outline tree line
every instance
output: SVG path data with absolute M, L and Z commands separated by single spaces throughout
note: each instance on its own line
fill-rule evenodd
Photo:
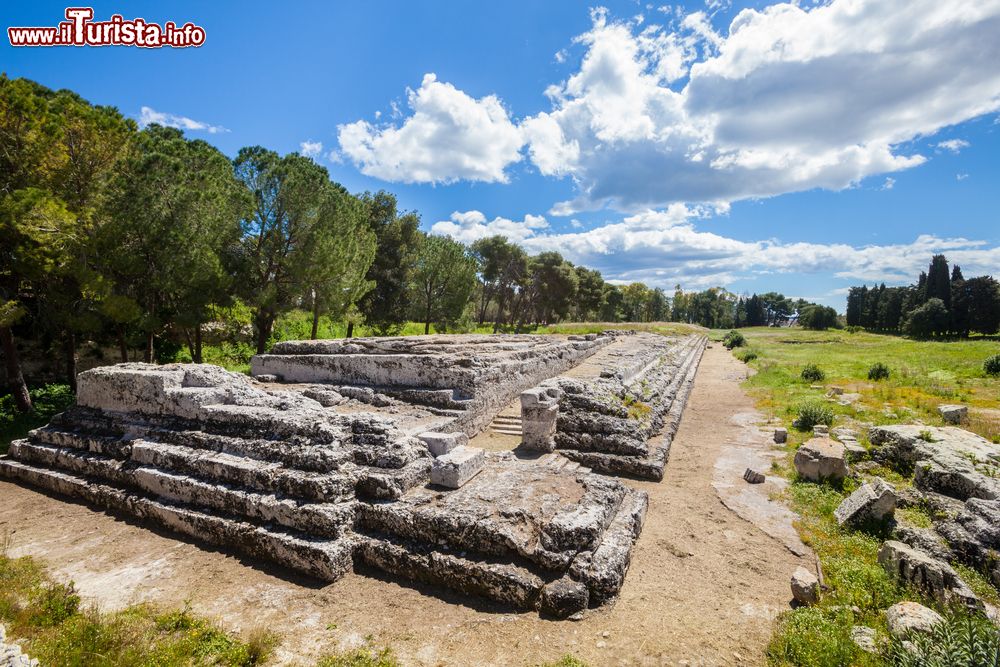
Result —
M 860 286 L 850 288 L 847 301 L 846 320 L 848 325 L 857 326 L 874 331 L 903 334 L 916 338 L 947 337 L 967 337 L 972 333 L 991 335 L 1000 330 L 1000 283 L 990 276 L 979 276 L 966 279 L 958 265 L 950 269 L 946 256 L 939 254 L 933 257 L 927 271 L 921 273 L 915 284 L 899 287 L 887 287 L 884 283 L 874 287 Z
M 0 77 L 0 345 L 10 392 L 20 410 L 32 409 L 16 340 L 30 340 L 62 357 L 67 382 L 74 387 L 78 350 L 84 340 L 113 348 L 122 362 L 137 350 L 151 363 L 169 346 L 186 347 L 191 360 L 202 362 L 205 336 L 234 311 L 247 312 L 248 326 L 236 333 L 260 354 L 273 342 L 276 323 L 294 310 L 308 312 L 314 339 L 323 318 L 345 323 L 347 337 L 361 324 L 379 335 L 396 333 L 409 320 L 440 331 L 518 331 L 563 320 L 620 322 L 679 321 L 717 328 L 782 322 L 808 305 L 774 294 L 741 298 L 721 288 L 685 293 L 678 285 L 673 295 L 639 282 L 619 286 L 605 281 L 599 271 L 572 264 L 555 251 L 532 255 L 500 235 L 466 245 L 421 231 L 418 213 L 401 210 L 390 192 L 353 194 L 331 180 L 327 169 L 299 153 L 283 155 L 259 146 L 242 148 L 232 160 L 205 141 L 188 139 L 178 130 L 152 124 L 142 129 L 113 107 L 93 105 L 69 90 L 54 91 L 29 80 Z

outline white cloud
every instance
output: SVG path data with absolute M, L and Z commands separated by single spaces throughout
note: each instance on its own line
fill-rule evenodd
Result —
M 884 191 L 893 189 L 896 182 L 894 178 L 890 177 L 886 177 L 885 181 L 879 189 Z
M 317 157 L 323 150 L 323 146 L 322 142 L 315 142 L 308 140 L 300 143 L 300 152 L 303 156 L 310 157 Z
M 963 181 L 969 177 L 969 175 L 970 174 L 962 172 L 964 173 L 958 173 L 955 178 L 959 181 Z
M 578 196 L 551 209 L 557 216 L 609 206 L 630 212 L 672 203 L 734 201 L 818 188 L 840 190 L 876 174 L 889 174 L 922 164 L 928 158 L 907 147 L 912 140 L 930 136 L 939 130 L 1000 109 L 1000 0 L 897 0 L 838 0 L 809 4 L 794 2 L 740 11 L 725 30 L 716 29 L 711 19 L 727 2 L 709 0 L 704 11 L 686 13 L 668 5 L 661 8 L 666 25 L 612 20 L 604 8 L 592 11 L 592 28 L 574 40 L 585 52 L 577 71 L 545 91 L 552 108 L 514 123 L 495 96 L 476 99 L 428 74 L 418 92 L 409 91 L 411 114 L 399 125 L 373 126 L 363 120 L 341 127 L 341 147 L 366 173 L 392 180 L 445 183 L 460 179 L 506 182 L 508 166 L 524 159 L 521 147 L 527 142 L 527 157 L 543 176 L 572 178 Z
M 538 232 L 548 227 L 548 223 L 543 216 L 527 214 L 521 222 L 499 217 L 489 221 L 482 212 L 475 210 L 463 212 L 453 212 L 449 220 L 436 222 L 431 228 L 431 233 L 449 236 L 464 243 L 471 243 L 482 238 L 497 235 L 502 235 L 515 242 L 521 243 Z
M 969 275 L 994 272 L 1000 260 L 1000 247 L 988 247 L 986 241 L 919 235 L 910 243 L 857 246 L 840 243 L 783 242 L 775 239 L 743 241 L 696 228 L 723 209 L 673 204 L 662 210 L 648 210 L 584 231 L 547 233 L 547 225 L 535 225 L 533 215 L 520 222 L 499 218 L 489 222 L 481 212 L 453 213 L 450 220 L 436 223 L 431 230 L 466 242 L 494 234 L 502 234 L 521 243 L 530 254 L 554 249 L 573 262 L 600 269 L 607 280 L 618 282 L 644 281 L 649 285 L 670 288 L 679 282 L 687 289 L 701 289 L 774 274 L 820 274 L 857 282 L 911 283 L 935 253 L 945 253 Z
M 494 94 L 476 100 L 449 83 L 439 82 L 434 74 L 426 74 L 418 91 L 408 90 L 408 102 L 413 113 L 400 124 L 375 125 L 363 120 L 338 126 L 338 136 L 341 152 L 351 159 L 364 174 L 392 181 L 431 183 L 449 183 L 460 179 L 490 182 L 508 182 L 505 166 L 522 158 L 520 152 L 524 142 L 520 129 L 512 123 L 499 99 Z
M 937 147 L 951 152 L 955 154 L 959 153 L 961 150 L 970 146 L 968 141 L 961 139 L 952 139 L 937 143 Z
M 205 131 L 211 134 L 230 132 L 227 128 L 210 124 L 183 116 L 157 111 L 147 106 L 142 106 L 140 111 L 139 126 L 143 128 L 151 124 L 158 124 L 167 127 L 193 131 Z

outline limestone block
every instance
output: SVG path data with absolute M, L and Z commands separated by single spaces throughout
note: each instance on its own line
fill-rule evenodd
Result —
M 562 396 L 562 390 L 553 386 L 546 387 L 535 387 L 522 392 L 520 396 L 521 403 L 522 437 L 524 446 L 530 449 L 549 452 L 555 449 L 555 438 L 559 408 L 559 400 Z
M 431 470 L 431 483 L 440 486 L 456 489 L 461 487 L 479 472 L 483 467 L 485 460 L 484 450 L 475 447 L 459 446 L 434 460 Z
M 880 520 L 893 514 L 897 503 L 897 498 L 894 487 L 877 477 L 870 482 L 865 482 L 838 506 L 834 513 L 835 518 L 840 525 L 847 523 L 860 523 L 869 519 Z
M 773 438 L 775 443 L 782 444 L 787 442 L 788 433 L 786 428 L 777 428 L 774 430 L 774 434 Z
M 460 432 L 452 433 L 430 432 L 424 432 L 417 436 L 427 447 L 433 456 L 438 457 L 449 453 L 457 447 L 468 445 L 468 436 Z
M 959 405 L 944 404 L 938 406 L 938 410 L 944 422 L 957 425 L 966 422 L 968 417 L 968 410 L 967 406 Z
M 813 438 L 799 447 L 794 458 L 795 467 L 801 477 L 811 481 L 821 481 L 825 479 L 842 479 L 847 475 L 848 469 L 845 457 L 845 450 L 843 445 L 828 438 Z
M 901 542 L 890 540 L 883 544 L 878 553 L 878 561 L 890 575 L 925 591 L 944 604 L 956 602 L 973 608 L 982 606 L 978 598 L 950 565 Z
M 557 618 L 565 618 L 585 610 L 589 602 L 589 591 L 585 585 L 566 576 L 548 584 L 543 588 L 540 605 L 540 611 L 544 614 Z
M 811 572 L 803 567 L 798 566 L 791 577 L 791 588 L 794 600 L 801 604 L 812 605 L 819 603 L 819 582 L 817 577 Z
M 824 424 L 816 424 L 813 428 L 813 434 L 816 436 L 829 436 L 829 427 Z
M 905 601 L 895 604 L 886 610 L 886 618 L 889 631 L 896 638 L 903 639 L 911 632 L 927 633 L 932 631 L 935 626 L 945 620 L 936 612 L 915 602 Z
M 747 468 L 743 476 L 744 480 L 751 484 L 759 484 L 765 482 L 765 475 L 762 473 L 752 469 L 753 468 Z

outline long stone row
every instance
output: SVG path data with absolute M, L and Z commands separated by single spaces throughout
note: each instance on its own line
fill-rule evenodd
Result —
M 522 395 L 522 422 L 527 446 L 546 451 L 557 449 L 564 456 L 596 471 L 659 481 L 662 477 L 673 436 L 678 427 L 707 339 L 700 336 L 689 336 L 681 340 L 647 334 L 637 334 L 638 341 L 622 354 L 609 358 L 605 368 L 595 378 L 557 377 Z
M 70 497 L 326 580 L 337 580 L 355 565 L 376 568 L 409 580 L 426 582 L 562 618 L 613 598 L 621 587 L 646 510 L 646 495 L 599 474 L 545 468 L 503 452 L 484 456 L 454 440 L 431 453 L 431 444 L 449 434 L 408 435 L 389 417 L 357 410 L 346 415 L 299 392 L 270 390 L 250 379 L 212 366 L 123 364 L 80 374 L 77 405 L 11 446 L 8 457 L 0 459 L 0 476 Z M 450 464 L 456 468 L 455 489 L 428 483 Z

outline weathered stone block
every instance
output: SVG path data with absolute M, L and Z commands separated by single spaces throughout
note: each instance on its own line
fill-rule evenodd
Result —
M 751 468 L 747 468 L 743 476 L 744 480 L 751 484 L 759 484 L 765 482 L 765 475 Z
M 968 410 L 967 406 L 959 405 L 943 404 L 938 406 L 938 411 L 945 423 L 958 425 L 967 421 L 968 417 Z
M 897 501 L 897 496 L 893 487 L 877 476 L 874 480 L 864 483 L 839 505 L 834 514 L 838 524 L 843 525 L 847 523 L 860 523 L 870 519 L 875 520 L 880 520 L 893 515 Z
M 773 438 L 774 442 L 778 444 L 782 444 L 787 442 L 788 433 L 786 428 L 775 428 Z
M 813 605 L 819 603 L 820 589 L 818 578 L 811 572 L 803 567 L 798 566 L 791 577 L 791 589 L 794 600 L 800 604 Z
M 846 462 L 844 446 L 828 438 L 813 438 L 800 446 L 794 457 L 794 464 L 799 475 L 805 479 L 812 481 L 821 481 L 827 479 L 842 479 L 848 474 L 848 467 Z
M 938 560 L 901 542 L 890 540 L 881 545 L 878 555 L 879 562 L 890 575 L 925 591 L 944 604 L 957 602 L 973 608 L 982 606 L 980 600 L 949 564 Z
M 445 455 L 457 447 L 468 445 L 468 436 L 460 432 L 452 433 L 430 432 L 424 432 L 417 436 L 427 447 L 433 456 L 437 457 Z
M 585 585 L 568 577 L 563 577 L 546 585 L 541 592 L 540 611 L 544 614 L 557 618 L 565 618 L 585 610 L 589 602 L 589 591 Z
M 928 633 L 932 631 L 936 625 L 944 621 L 943 617 L 936 612 L 924 606 L 912 601 L 904 601 L 889 607 L 886 611 L 886 619 L 889 631 L 896 639 L 904 639 L 910 632 Z
M 824 437 L 829 435 L 829 427 L 824 424 L 815 424 L 812 429 L 814 436 L 824 436 Z
M 431 470 L 431 483 L 440 486 L 456 489 L 461 487 L 481 470 L 485 461 L 485 455 L 483 449 L 465 446 L 460 446 L 434 460 Z
M 563 392 L 557 387 L 549 386 L 547 387 L 535 387 L 522 392 L 520 396 L 521 405 L 522 437 L 523 444 L 526 448 L 539 451 L 553 451 L 556 446 L 555 437 L 559 412 L 559 401 Z

